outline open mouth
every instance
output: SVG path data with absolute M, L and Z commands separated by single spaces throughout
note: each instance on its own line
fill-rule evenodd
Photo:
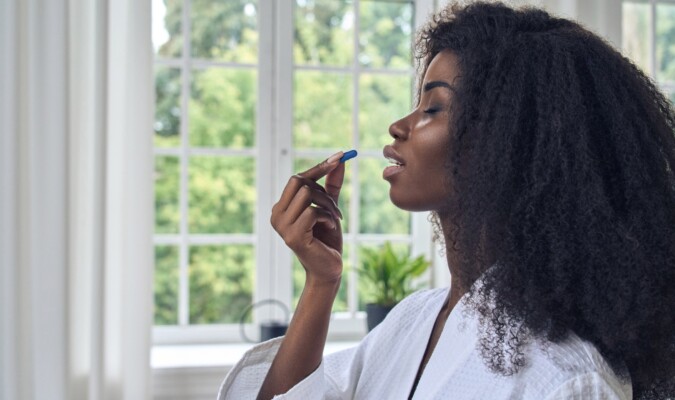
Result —
M 405 165 L 405 163 L 403 159 L 400 155 L 391 145 L 388 145 L 383 148 L 383 154 L 384 156 L 388 161 L 396 166 L 401 166 Z
M 405 166 L 405 163 L 403 159 L 391 145 L 389 145 L 384 147 L 383 152 L 384 157 L 388 160 L 391 165 L 387 167 L 383 170 L 383 178 L 387 179 L 400 172 L 404 170 Z
M 399 167 L 404 165 L 403 163 L 395 159 L 388 157 L 387 156 L 387 160 L 392 164 L 395 166 L 399 166 Z

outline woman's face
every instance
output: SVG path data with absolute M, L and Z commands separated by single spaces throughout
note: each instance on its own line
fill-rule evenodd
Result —
M 383 178 L 390 183 L 390 198 L 397 207 L 411 211 L 441 210 L 447 202 L 450 191 L 446 183 L 447 173 L 445 167 L 450 139 L 449 124 L 449 114 L 453 98 L 454 82 L 459 73 L 456 56 L 448 51 L 443 51 L 434 57 L 426 71 L 422 85 L 419 106 L 408 115 L 389 126 L 389 133 L 394 139 L 394 143 L 383 148 L 385 157 L 403 165 L 393 165 L 383 170 Z

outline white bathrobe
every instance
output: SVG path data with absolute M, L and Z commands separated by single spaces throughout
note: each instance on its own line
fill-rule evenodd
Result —
M 466 309 L 463 297 L 450 313 L 442 333 L 416 389 L 413 400 L 447 399 L 457 400 L 480 399 L 492 400 L 513 399 L 550 400 L 556 399 L 601 400 L 632 400 L 631 382 L 620 381 L 593 345 L 573 334 L 563 343 L 545 345 L 532 339 L 523 350 L 528 364 L 513 376 L 503 376 L 489 372 L 478 351 L 479 325 L 473 313 L 461 312 Z M 358 346 L 325 356 L 321 364 L 315 371 L 284 394 L 276 396 L 275 399 L 348 399 L 407 400 L 437 316 L 448 293 L 448 288 L 417 291 L 395 307 L 381 324 L 366 336 Z M 226 377 L 220 389 L 218 400 L 242 400 L 255 398 L 283 338 L 277 338 L 258 345 L 245 354 Z

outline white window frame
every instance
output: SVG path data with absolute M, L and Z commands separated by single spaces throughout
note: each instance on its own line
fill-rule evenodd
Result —
M 257 64 L 237 64 L 190 58 L 190 1 L 184 0 L 181 25 L 183 40 L 181 60 L 156 59 L 155 65 L 181 67 L 181 116 L 180 129 L 181 147 L 177 149 L 155 148 L 155 155 L 179 156 L 180 162 L 180 234 L 155 235 L 154 245 L 177 245 L 181 247 L 179 261 L 179 325 L 153 327 L 153 343 L 157 345 L 172 344 L 237 343 L 241 342 L 238 324 L 204 325 L 187 325 L 189 289 L 188 274 L 190 244 L 251 244 L 255 246 L 255 286 L 253 290 L 253 302 L 268 298 L 276 298 L 290 306 L 293 298 L 292 253 L 273 230 L 269 222 L 270 211 L 293 172 L 293 157 L 327 157 L 331 152 L 295 150 L 292 145 L 293 78 L 295 69 L 307 69 L 348 72 L 358 76 L 362 69 L 355 56 L 352 65 L 343 68 L 294 66 L 293 53 L 293 11 L 295 0 L 258 0 L 258 14 L 259 48 Z M 257 68 L 258 86 L 256 113 L 256 139 L 254 148 L 237 150 L 226 149 L 190 148 L 188 134 L 188 104 L 190 92 L 190 79 L 193 70 L 210 67 Z M 199 155 L 245 155 L 255 157 L 257 201 L 253 234 L 225 235 L 197 235 L 188 233 L 187 220 L 188 206 L 187 202 L 188 156 Z M 427 219 L 429 213 L 412 213 L 410 235 L 374 235 L 345 233 L 344 243 L 381 243 L 386 240 L 410 244 L 412 256 L 423 255 L 434 261 L 434 269 L 425 277 L 433 284 L 440 276 L 442 285 L 447 285 L 447 266 L 431 241 L 431 227 Z M 349 311 L 334 313 L 329 330 L 329 340 L 359 340 L 365 333 L 364 313 L 356 310 L 357 298 L 356 278 L 353 271 L 342 278 L 349 282 L 348 297 Z M 435 0 L 411 0 L 414 6 L 414 30 L 424 23 L 437 4 Z M 352 111 L 354 148 L 358 148 L 358 79 L 353 79 L 354 102 Z M 359 206 L 358 175 L 355 175 L 350 208 L 350 226 L 355 226 Z M 263 307 L 254 311 L 254 322 L 282 316 L 273 308 Z M 352 0 L 355 12 L 354 52 L 358 51 L 359 0 Z M 379 151 L 361 151 L 362 156 L 379 155 Z M 402 73 L 369 68 L 367 72 L 390 73 Z M 255 324 L 248 324 L 246 328 L 254 338 Z M 353 250 L 350 255 L 352 264 L 356 262 L 357 253 Z M 414 76 L 412 68 L 407 72 Z

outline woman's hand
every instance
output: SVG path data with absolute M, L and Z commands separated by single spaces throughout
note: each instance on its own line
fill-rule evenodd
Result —
M 339 287 L 342 271 L 342 236 L 340 222 L 341 215 L 337 203 L 344 177 L 345 165 L 338 162 L 343 152 L 339 152 L 314 167 L 291 178 L 284 189 L 280 199 L 273 207 L 271 221 L 274 228 L 298 257 L 307 272 L 307 281 L 286 334 L 272 363 L 258 394 L 257 399 L 271 399 L 277 394 L 284 393 L 308 376 L 320 365 L 327 335 L 332 306 Z M 326 175 L 326 189 L 315 182 Z
M 338 161 L 344 152 L 338 152 L 323 162 L 302 173 L 292 176 L 284 189 L 280 199 L 272 208 L 271 224 L 299 259 L 306 271 L 308 283 L 317 284 L 327 283 L 332 284 L 339 282 L 342 272 L 342 235 L 340 221 L 342 216 L 337 204 L 344 177 L 345 166 Z M 325 189 L 316 182 L 326 175 Z

